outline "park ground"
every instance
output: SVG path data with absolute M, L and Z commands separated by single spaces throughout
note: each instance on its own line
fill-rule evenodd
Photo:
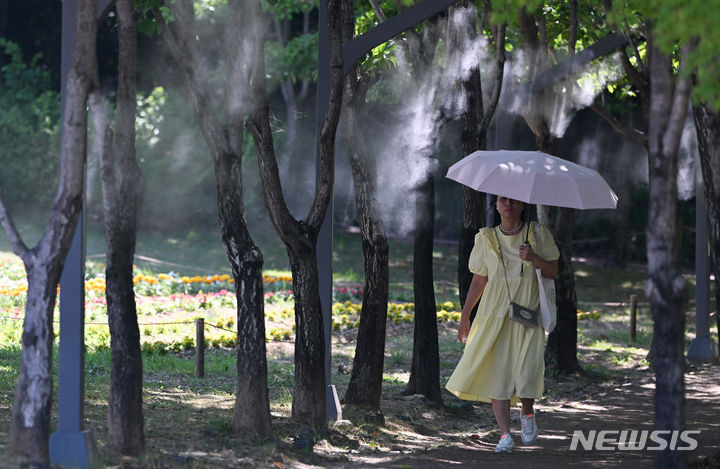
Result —
M 653 329 L 642 293 L 645 273 L 638 267 L 615 269 L 579 257 L 575 262 L 578 297 L 578 356 L 584 372 L 566 376 L 547 375 L 545 395 L 536 405 L 540 439 L 532 447 L 519 444 L 519 410 L 513 409 L 512 424 L 517 446 L 513 454 L 494 454 L 498 433 L 489 404 L 465 405 L 444 390 L 442 405 L 426 401 L 422 396 L 403 396 L 412 354 L 412 322 L 401 314 L 388 324 L 381 414 L 343 404 L 343 420 L 321 432 L 312 432 L 291 420 L 293 340 L 282 333 L 267 343 L 273 438 L 262 443 L 248 441 L 232 431 L 235 373 L 234 350 L 220 345 L 207 351 L 204 379 L 195 379 L 193 350 L 144 354 L 145 383 L 144 406 L 146 453 L 141 459 L 123 457 L 106 449 L 106 407 L 109 377 L 109 352 L 98 347 L 86 357 L 86 421 L 96 440 L 100 459 L 108 468 L 262 468 L 367 467 L 390 468 L 500 467 L 653 467 L 654 450 L 619 451 L 569 450 L 574 431 L 652 430 L 654 410 L 654 374 L 646 359 Z M 720 468 L 720 380 L 720 364 L 688 362 L 685 375 L 686 397 L 686 429 L 696 432 L 697 448 L 688 452 L 689 468 Z M 19 349 L 0 346 L 0 469 L 20 467 L 6 452 Z M 347 307 L 343 326 L 333 332 L 332 381 L 342 399 L 349 378 L 355 346 L 352 307 Z M 441 384 L 446 382 L 463 350 L 456 337 L 457 323 L 451 314 L 439 323 Z M 629 339 L 629 295 L 639 295 L 637 340 Z M 267 326 L 277 331 L 287 326 L 287 316 L 274 312 L 274 308 L 288 310 L 287 302 L 268 305 L 266 314 L 277 319 Z M 441 278 L 452 278 L 453 258 L 440 250 L 436 257 Z M 688 304 L 686 342 L 694 337 L 694 302 Z M 436 290 L 441 302 L 454 294 L 443 281 Z M 232 316 L 231 306 L 208 302 Z M 161 314 L 166 320 L 174 319 L 171 310 Z M 393 290 L 396 294 L 403 287 L 395 282 Z M 692 298 L 693 278 L 688 274 Z M 154 332 L 142 328 L 143 337 Z

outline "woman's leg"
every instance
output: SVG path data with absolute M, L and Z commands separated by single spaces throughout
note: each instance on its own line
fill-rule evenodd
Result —
M 497 423 L 500 430 L 501 434 L 510 433 L 510 400 L 498 400 L 492 399 L 492 406 Z
M 522 410 L 522 414 L 525 415 L 532 415 L 534 412 L 534 403 L 535 399 L 533 398 L 521 398 Z

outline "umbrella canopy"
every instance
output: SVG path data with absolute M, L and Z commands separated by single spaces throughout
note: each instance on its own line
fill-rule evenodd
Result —
M 479 191 L 511 198 L 529 203 L 581 209 L 591 209 L 616 208 L 618 197 L 598 172 L 594 170 L 546 153 L 537 151 L 497 150 L 493 151 L 477 151 L 467 156 L 449 168 L 446 177 Z

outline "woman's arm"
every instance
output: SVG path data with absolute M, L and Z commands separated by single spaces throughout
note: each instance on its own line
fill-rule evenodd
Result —
M 488 282 L 488 277 L 474 274 L 472 279 L 462 312 L 460 323 L 458 329 L 458 337 L 461 343 L 465 343 L 470 329 L 470 314 L 475 305 L 479 300 Z
M 519 253 L 521 259 L 525 261 L 530 261 L 535 267 L 540 269 L 543 276 L 547 278 L 553 278 L 557 276 L 558 272 L 558 264 L 557 260 L 547 261 L 543 259 L 532 250 L 531 246 L 527 243 L 520 245 Z

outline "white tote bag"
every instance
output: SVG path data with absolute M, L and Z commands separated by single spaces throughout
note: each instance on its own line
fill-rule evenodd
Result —
M 555 300 L 556 296 L 554 279 L 543 277 L 540 269 L 535 269 L 537 274 L 540 302 L 540 311 L 541 321 L 544 329 L 549 333 L 555 328 L 557 317 Z
M 540 311 L 541 321 L 544 329 L 549 333 L 555 328 L 557 319 L 556 302 L 556 295 L 554 279 L 543 277 L 540 269 L 535 269 L 538 282 L 539 295 L 540 299 Z M 534 229 L 536 243 L 540 243 L 539 225 L 535 224 Z

